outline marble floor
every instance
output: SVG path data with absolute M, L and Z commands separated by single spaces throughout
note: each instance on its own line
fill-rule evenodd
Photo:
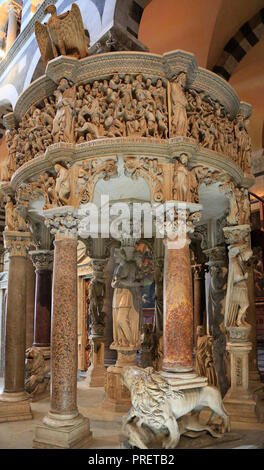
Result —
M 105 395 L 104 388 L 87 388 L 81 375 L 78 381 L 78 406 L 79 410 L 82 414 L 90 419 L 90 423 L 93 434 L 93 440 L 89 448 L 98 449 L 120 449 L 119 434 L 120 436 L 122 414 L 106 411 L 101 406 Z M 179 449 L 189 449 L 193 448 L 208 449 L 264 449 L 264 425 L 257 424 L 253 426 L 244 425 L 242 429 L 231 428 L 231 433 L 225 435 L 223 438 L 215 439 L 206 434 L 197 439 L 191 439 L 187 437 L 182 437 L 179 445 Z M 35 426 L 40 423 L 42 419 L 49 409 L 49 399 L 45 399 L 31 404 L 33 415 L 33 419 L 28 421 L 23 421 L 4 423 L 0 423 L 0 449 L 31 449 Z M 2 389 L 4 380 L 0 379 L 0 389 Z

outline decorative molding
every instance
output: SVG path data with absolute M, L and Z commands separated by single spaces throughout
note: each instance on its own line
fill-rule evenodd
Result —
M 29 252 L 30 257 L 31 255 L 32 262 L 36 270 L 36 271 L 43 270 L 52 270 L 53 255 L 53 251 L 43 250 L 37 250 Z
M 68 238 L 77 238 L 78 234 L 78 224 L 80 220 L 77 209 L 71 206 L 64 206 L 53 209 L 49 209 L 43 212 L 43 216 L 45 217 L 45 225 L 49 228 L 51 233 L 59 237 Z
M 31 235 L 29 232 L 18 232 L 4 231 L 3 234 L 4 240 L 4 244 L 5 248 L 9 251 L 9 255 L 10 257 L 15 256 L 22 257 L 26 257 L 29 249 L 32 244 L 32 240 Z

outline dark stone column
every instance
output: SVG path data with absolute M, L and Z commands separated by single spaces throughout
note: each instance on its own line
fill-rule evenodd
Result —
M 31 259 L 27 256 L 26 265 L 26 348 L 31 347 L 33 342 L 34 334 L 34 314 L 35 292 L 35 271 Z
M 25 369 L 26 329 L 26 273 L 27 251 L 31 243 L 31 234 L 27 232 L 15 232 L 5 231 L 4 236 L 5 246 L 9 251 L 10 256 L 9 261 L 8 288 L 6 318 L 5 335 L 5 361 L 4 384 L 4 392 L 0 397 L 0 421 L 14 421 L 28 419 L 32 419 L 31 409 L 24 386 Z
M 205 299 L 205 269 L 203 264 L 197 264 L 193 266 L 193 298 L 194 302 L 193 309 L 194 336 L 194 341 L 195 347 L 197 342 L 197 326 L 204 325 Z
M 51 313 L 51 301 L 52 279 L 52 268 L 53 252 L 46 250 L 35 250 L 37 251 L 30 252 L 36 272 L 35 298 L 34 321 L 34 337 L 33 346 L 44 348 L 49 348 L 50 346 Z

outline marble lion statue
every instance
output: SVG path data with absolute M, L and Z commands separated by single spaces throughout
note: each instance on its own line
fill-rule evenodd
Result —
M 36 394 L 40 394 L 44 392 L 48 389 L 49 379 L 46 375 L 49 370 L 45 364 L 43 353 L 36 347 L 32 346 L 26 350 L 25 375 L 25 388 L 32 398 L 34 398 Z
M 176 447 L 182 434 L 192 437 L 198 437 L 199 432 L 207 431 L 214 437 L 219 437 L 226 431 L 230 431 L 229 421 L 229 417 L 223 405 L 221 395 L 218 389 L 213 386 L 207 386 L 200 388 L 180 390 L 175 389 L 167 383 L 164 377 L 154 371 L 152 367 L 143 368 L 129 366 L 123 369 L 122 374 L 122 378 L 125 385 L 131 392 L 132 407 L 123 419 L 122 432 L 130 446 L 142 449 L 153 448 L 153 441 L 159 441 L 162 448 L 168 449 L 172 449 Z M 203 425 L 199 421 L 199 412 L 207 405 L 212 411 L 208 424 Z M 212 426 L 212 420 L 215 415 L 219 415 L 222 419 L 221 433 L 215 431 Z

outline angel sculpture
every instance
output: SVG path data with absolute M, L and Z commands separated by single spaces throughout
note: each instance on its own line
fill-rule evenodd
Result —
M 78 59 L 82 59 L 88 55 L 89 39 L 85 34 L 81 13 L 77 4 L 73 3 L 71 10 L 57 16 L 57 10 L 54 4 L 47 6 L 44 12 L 46 14 L 50 13 L 51 15 L 47 23 L 42 24 L 38 21 L 35 22 L 35 33 L 36 37 L 43 61 L 46 66 L 48 62 L 58 56 L 63 55 L 73 56 Z

